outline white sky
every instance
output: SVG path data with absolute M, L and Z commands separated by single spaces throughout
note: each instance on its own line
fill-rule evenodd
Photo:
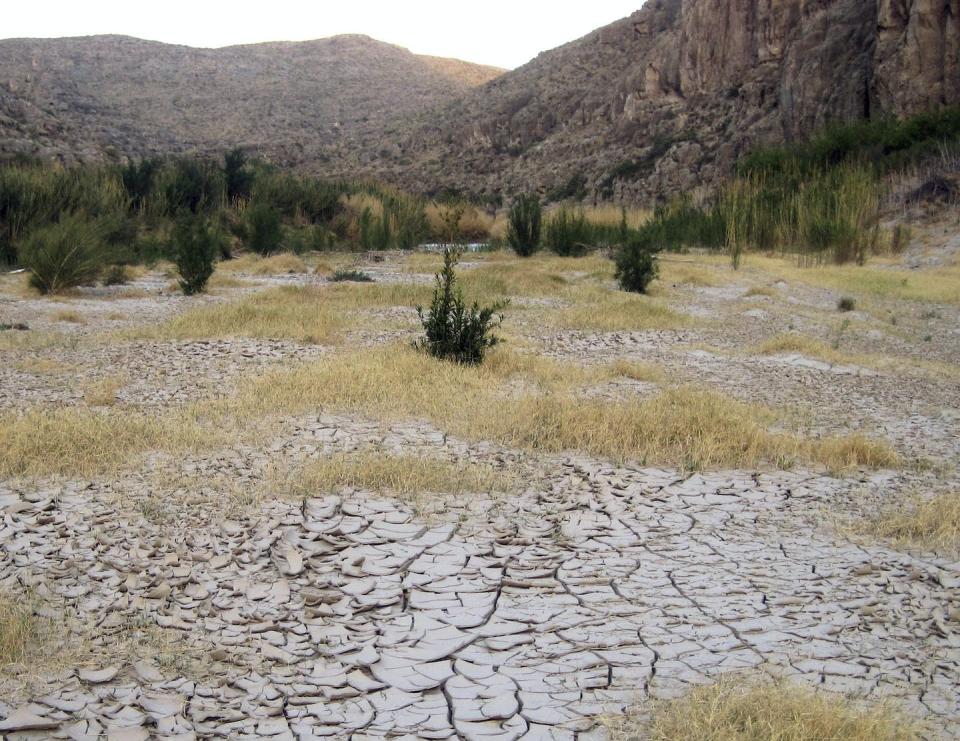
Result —
M 626 16 L 641 7 L 644 0 L 592 0 L 574 3 L 569 0 L 477 0 L 468 4 L 451 0 L 312 0 L 272 0 L 264 2 L 209 0 L 34 0 L 30 2 L 7 1 L 0 15 L 0 33 L 4 37 L 53 37 L 116 33 L 189 46 L 212 47 L 265 41 L 314 39 L 345 33 L 361 33 L 405 47 L 417 53 L 451 57 L 508 68 L 519 66 L 543 51 L 581 37 L 596 28 Z

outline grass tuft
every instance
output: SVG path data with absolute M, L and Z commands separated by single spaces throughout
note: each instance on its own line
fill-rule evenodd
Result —
M 894 545 L 928 549 L 937 552 L 960 553 L 960 490 L 939 495 L 930 500 L 916 500 L 907 505 L 884 511 L 877 516 L 857 525 L 854 529 L 857 533 L 879 539 L 891 541 Z
M 818 740 L 843 741 L 913 741 L 922 738 L 918 725 L 886 705 L 865 706 L 839 695 L 834 695 L 787 683 L 762 684 L 735 676 L 722 678 L 713 686 L 698 688 L 679 699 L 655 704 L 651 719 L 629 714 L 607 721 L 611 741 L 646 738 L 656 741 L 807 741 Z

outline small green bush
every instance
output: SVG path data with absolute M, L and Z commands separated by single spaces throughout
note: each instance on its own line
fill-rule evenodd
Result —
M 645 293 L 650 283 L 657 277 L 659 270 L 656 254 L 657 250 L 646 241 L 642 239 L 633 239 L 618 250 L 615 256 L 615 276 L 623 290 L 638 293 Z
M 175 262 L 180 276 L 179 285 L 185 295 L 192 295 L 204 291 L 209 280 L 214 271 L 214 259 L 221 249 L 222 233 L 201 216 L 185 216 L 179 219 L 173 233 L 173 239 L 175 254 Z
M 482 362 L 487 350 L 501 342 L 500 338 L 492 334 L 492 330 L 502 324 L 503 316 L 499 314 L 506 304 L 500 303 L 481 308 L 475 301 L 470 307 L 465 302 L 461 290 L 456 282 L 455 266 L 461 254 L 456 250 L 444 249 L 444 268 L 436 276 L 436 286 L 429 312 L 425 315 L 422 307 L 416 307 L 426 336 L 416 343 L 417 347 L 435 357 L 465 364 L 478 364 Z
M 373 277 L 363 271 L 339 269 L 333 273 L 329 280 L 332 282 L 374 282 Z
M 575 211 L 562 207 L 548 220 L 546 230 L 546 244 L 552 251 L 561 256 L 575 257 L 587 254 L 593 245 L 593 229 L 582 211 Z
M 244 215 L 244 219 L 239 228 L 239 235 L 246 247 L 264 256 L 268 256 L 279 249 L 283 240 L 283 233 L 280 214 L 270 205 L 263 203 L 250 205 Z
M 103 266 L 104 257 L 102 228 L 97 224 L 78 216 L 63 216 L 59 222 L 35 230 L 22 245 L 19 256 L 20 261 L 30 272 L 29 284 L 43 294 L 56 293 L 70 288 L 93 283 L 98 278 Z
M 509 214 L 508 242 L 518 256 L 525 257 L 532 255 L 539 246 L 541 237 L 542 219 L 542 211 L 539 199 L 533 194 L 522 194 L 514 201 Z
M 838 303 L 838 310 L 842 312 L 851 312 L 855 310 L 855 300 L 851 297 L 842 297 Z

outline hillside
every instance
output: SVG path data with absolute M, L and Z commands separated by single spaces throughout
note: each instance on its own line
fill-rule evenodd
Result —
M 522 68 L 497 78 L 420 121 L 393 156 L 379 160 L 376 172 L 410 188 L 423 183 L 492 195 L 535 189 L 552 195 L 643 200 L 714 183 L 749 145 L 793 140 L 826 123 L 889 114 L 904 115 L 960 100 L 960 0 L 933 3 L 911 0 L 879 3 L 867 0 L 650 0 L 639 12 L 567 45 L 541 55 Z
M 359 35 L 297 43 L 271 43 L 211 50 L 167 45 L 123 37 L 0 41 L 0 158 L 20 153 L 68 160 L 217 151 L 240 145 L 274 162 L 325 176 L 373 176 L 416 191 L 453 190 L 496 200 L 526 189 L 551 197 L 645 202 L 715 184 L 751 145 L 795 140 L 826 123 L 892 114 L 900 116 L 960 101 L 960 0 L 652 0 L 634 14 L 508 72 L 452 60 L 421 56 Z
M 397 119 L 445 101 L 499 75 L 502 70 L 451 60 L 414 55 L 407 50 L 360 36 L 343 36 L 308 42 L 281 42 L 213 49 L 198 49 L 114 36 L 0 41 L 0 156 L 20 153 L 48 157 L 95 159 L 112 154 L 137 156 L 215 150 L 244 145 L 281 164 L 324 163 L 332 146 L 375 153 Z

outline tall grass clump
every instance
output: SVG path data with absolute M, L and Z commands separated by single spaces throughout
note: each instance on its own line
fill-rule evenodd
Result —
M 477 302 L 467 306 L 456 278 L 455 267 L 460 255 L 459 251 L 446 248 L 444 252 L 444 264 L 441 272 L 436 275 L 436 285 L 429 311 L 425 315 L 421 306 L 416 308 L 426 335 L 416 345 L 436 358 L 451 360 L 463 364 L 477 365 L 482 362 L 487 350 L 499 344 L 501 340 L 491 332 L 502 323 L 503 317 L 498 314 L 506 304 L 500 303 L 481 308 Z
M 22 246 L 20 260 L 30 273 L 29 284 L 43 294 L 57 293 L 64 290 L 93 283 L 98 277 L 104 265 L 103 231 L 101 226 L 81 216 L 65 216 L 58 222 L 35 230 Z
M 527 257 L 533 254 L 539 247 L 541 238 L 542 220 L 542 209 L 538 196 L 531 194 L 521 194 L 514 202 L 510 209 L 507 239 L 512 249 L 521 257 Z
M 548 219 L 546 227 L 545 242 L 548 248 L 560 256 L 569 257 L 580 257 L 588 253 L 593 245 L 593 230 L 582 210 L 573 210 L 566 207 L 561 207 Z

